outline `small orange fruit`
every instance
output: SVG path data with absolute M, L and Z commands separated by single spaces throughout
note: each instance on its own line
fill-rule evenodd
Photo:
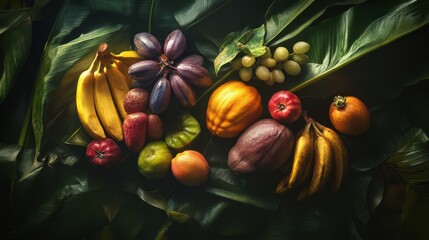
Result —
M 207 181 L 209 173 L 209 165 L 207 161 L 204 156 L 200 153 L 196 151 L 192 150 L 186 150 L 177 154 L 172 160 L 171 164 L 172 172 L 176 179 L 183 184 L 190 187 L 193 187 L 201 185 Z
M 349 135 L 355 136 L 360 135 L 366 132 L 370 125 L 370 112 L 368 108 L 359 98 L 352 96 L 336 96 L 330 106 L 329 113 L 329 117 L 332 124 L 338 131 L 344 134 Z

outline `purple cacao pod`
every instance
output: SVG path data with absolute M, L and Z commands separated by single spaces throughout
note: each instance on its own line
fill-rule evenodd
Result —
M 171 87 L 178 101 L 182 106 L 190 108 L 191 107 L 195 106 L 196 102 L 196 94 L 194 88 L 184 80 L 178 75 L 174 73 L 170 76 L 170 81 Z
M 167 37 L 164 43 L 164 54 L 167 56 L 168 60 L 175 60 L 181 56 L 186 49 L 186 39 L 184 35 L 181 30 L 177 29 L 177 30 L 172 31 Z
M 171 90 L 170 82 L 167 78 L 163 77 L 156 82 L 151 92 L 149 102 L 149 108 L 153 114 L 158 114 L 164 111 L 168 106 L 170 102 Z
M 188 63 L 181 63 L 177 65 L 176 70 L 177 74 L 179 75 L 186 81 L 192 85 L 199 87 L 207 87 L 211 85 L 212 84 L 212 80 L 209 73 L 206 68 L 202 66 Z
M 134 44 L 136 51 L 146 59 L 151 60 L 157 60 L 162 53 L 162 49 L 161 45 L 157 39 L 156 37 L 151 34 L 146 32 L 141 32 L 143 33 L 139 33 L 134 36 Z
M 184 63 L 192 64 L 197 65 L 203 65 L 204 61 L 203 57 L 199 55 L 195 54 L 193 54 L 188 56 L 187 56 L 179 61 L 178 62 L 177 64 Z
M 161 66 L 157 61 L 151 60 L 143 60 L 131 65 L 128 70 L 128 74 L 130 75 L 132 79 L 139 80 L 148 80 L 155 77 L 162 71 Z

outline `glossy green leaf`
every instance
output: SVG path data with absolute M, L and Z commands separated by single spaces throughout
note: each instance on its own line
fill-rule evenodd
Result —
M 31 12 L 28 8 L 23 10 L 5 11 L 0 13 L 0 89 L 0 105 L 1 105 L 15 83 L 24 66 L 29 54 L 32 41 L 32 23 L 29 16 Z
M 86 147 L 87 145 L 91 140 L 91 138 L 85 131 L 82 127 L 79 127 L 70 137 L 65 140 L 65 143 L 68 144 L 78 146 Z
M 325 77 L 366 54 L 424 26 L 429 22 L 429 18 L 428 14 L 429 4 L 425 1 L 412 1 L 397 0 L 386 3 L 382 3 L 375 1 L 357 5 L 340 15 L 322 22 L 316 26 L 312 26 L 307 28 L 290 41 L 295 39 L 304 40 L 310 44 L 311 48 L 309 55 L 311 64 L 309 64 L 295 81 L 289 81 L 285 87 L 293 91 L 297 91 L 304 88 Z
M 243 51 L 247 54 L 253 53 L 260 54 L 258 56 L 262 55 L 266 51 L 259 51 L 263 45 L 263 41 L 265 33 L 264 24 L 259 27 L 260 28 L 250 29 L 244 32 L 234 32 L 227 35 L 225 39 L 220 48 L 220 52 L 214 61 L 215 72 L 217 75 L 221 67 L 235 58 L 237 54 Z
M 429 188 L 427 187 L 429 183 L 429 139 L 425 133 L 420 129 L 412 129 L 408 135 L 408 137 L 404 140 L 401 148 L 393 154 L 389 156 L 387 163 L 391 165 L 397 172 L 405 182 L 414 185 L 419 185 L 426 186 L 418 188 L 418 192 L 425 195 L 429 196 Z
M 174 2 L 175 6 L 174 16 L 176 20 L 182 28 L 189 28 L 208 17 L 214 12 L 221 10 L 222 7 L 230 2 L 232 0 L 207 0 L 201 1 L 189 0 L 187 1 Z
M 314 0 L 296 1 L 297 2 L 288 1 L 284 1 L 274 0 L 270 6 L 266 13 L 266 23 L 265 21 L 266 32 L 265 43 L 271 42 L 277 35 L 281 32 L 297 17 L 307 8 L 314 2 Z
M 331 12 L 335 13 L 339 13 L 354 4 L 365 2 L 366 1 L 359 1 L 347 0 L 343 1 L 325 0 L 319 1 L 299 1 L 299 3 L 295 3 L 284 1 L 274 1 L 272 7 L 269 8 L 266 14 L 266 25 L 270 32 L 267 31 L 267 36 L 270 35 L 266 39 L 267 45 L 272 46 L 280 45 L 282 43 L 294 37 L 309 26 L 315 22 L 321 22 L 332 16 Z M 295 15 L 295 11 L 301 12 Z M 329 11 L 330 12 L 326 17 L 325 14 Z M 335 6 L 336 5 L 341 5 L 341 7 Z
M 0 143 L 0 172 L 1 176 L 2 176 L 12 179 L 16 177 L 17 173 L 16 169 L 18 156 L 20 153 L 22 149 L 20 146 L 16 145 L 5 145 L 7 144 Z

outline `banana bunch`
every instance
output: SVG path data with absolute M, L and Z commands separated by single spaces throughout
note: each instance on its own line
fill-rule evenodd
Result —
M 104 139 L 108 135 L 118 142 L 123 140 L 122 120 L 128 115 L 124 108 L 124 102 L 125 96 L 130 88 L 131 83 L 131 79 L 128 73 L 128 67 L 132 64 L 142 60 L 142 58 L 136 51 L 124 51 L 119 54 L 115 54 L 111 53 L 106 43 L 101 43 L 95 57 L 88 69 L 81 73 L 78 80 L 76 92 L 76 106 L 78 116 L 83 127 L 90 136 L 94 139 Z
M 339 135 L 333 130 L 319 123 L 312 118 L 308 118 L 305 126 L 298 134 L 294 150 L 293 161 L 284 167 L 282 171 L 284 176 L 277 185 L 275 192 L 282 195 L 291 189 L 299 189 L 298 199 L 300 200 L 313 194 L 328 189 L 334 193 L 338 191 L 345 179 L 348 169 L 348 164 L 349 158 L 347 148 Z

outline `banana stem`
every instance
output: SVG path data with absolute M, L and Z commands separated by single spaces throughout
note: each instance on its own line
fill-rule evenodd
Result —
M 307 123 L 312 123 L 316 121 L 308 115 L 308 110 L 304 110 L 302 114 L 304 119 L 306 122 Z
M 98 57 L 100 60 L 105 59 L 109 59 L 111 56 L 111 54 L 107 43 L 101 43 L 98 48 L 97 53 L 96 53 Z

